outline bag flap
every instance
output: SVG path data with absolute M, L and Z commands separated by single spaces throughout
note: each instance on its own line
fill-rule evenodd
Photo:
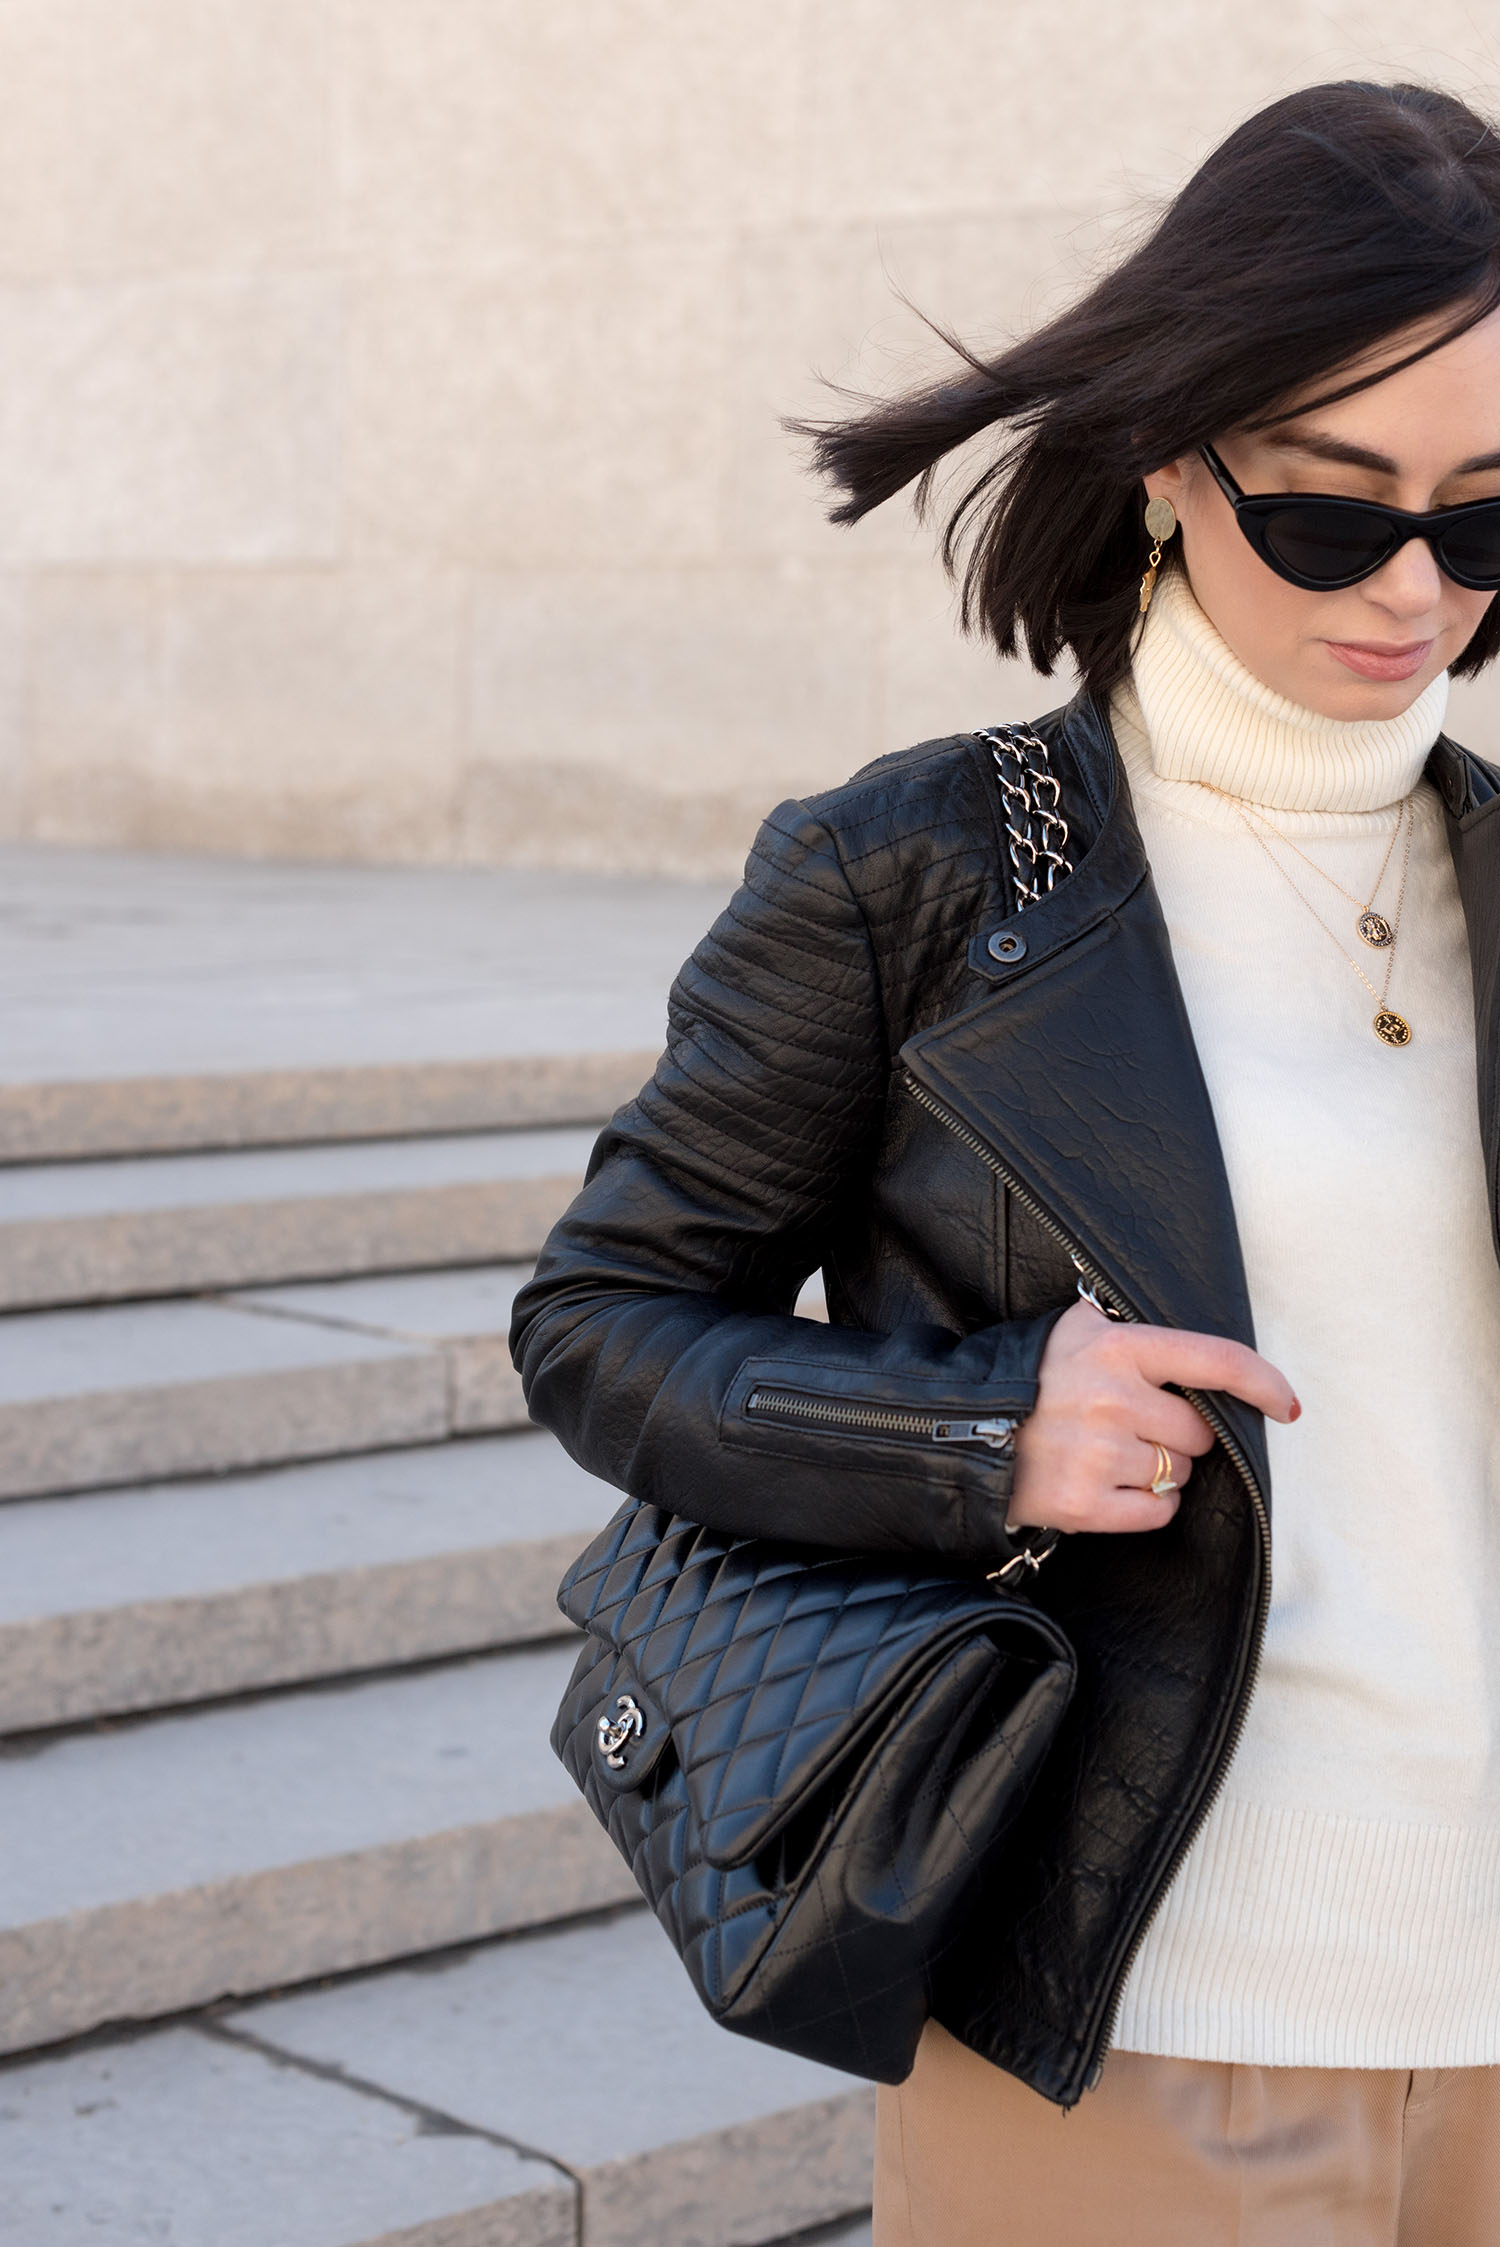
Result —
M 904 1697 L 911 1681 L 958 1641 L 989 1629 L 1012 1656 L 1038 1665 L 1072 1660 L 1065 1641 L 1045 1616 L 971 1578 L 923 1570 L 903 1556 L 843 1556 L 763 1539 L 735 1540 L 643 1505 L 624 1508 L 564 1579 L 558 1600 L 573 1622 L 615 1650 L 665 1717 L 697 1820 L 704 1857 L 720 1869 L 744 1863 L 769 1844 L 837 1767 Z

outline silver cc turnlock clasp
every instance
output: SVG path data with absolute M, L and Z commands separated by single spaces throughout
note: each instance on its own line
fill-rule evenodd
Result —
M 607 1710 L 599 1717 L 596 1728 L 598 1749 L 609 1769 L 618 1770 L 624 1768 L 626 1761 L 625 1749 L 630 1742 L 642 1738 L 645 1726 L 644 1715 L 635 1699 L 630 1694 L 620 1694 L 615 1701 L 613 1713 Z

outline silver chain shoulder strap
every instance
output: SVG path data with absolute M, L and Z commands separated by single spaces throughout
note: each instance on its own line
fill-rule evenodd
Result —
M 1061 809 L 1059 783 L 1052 771 L 1046 745 L 1035 733 L 1024 727 L 982 729 L 978 736 L 990 746 L 996 765 L 1004 805 L 1017 910 L 1022 911 L 1052 891 L 1058 878 L 1074 871 L 1067 853 L 1070 829 Z M 1075 1253 L 1073 1260 L 1079 1267 L 1078 1293 L 1106 1317 L 1119 1317 L 1118 1311 L 1099 1299 Z M 1023 1555 L 1034 1566 L 1039 1564 L 1031 1555 Z
M 1012 878 L 1018 912 L 1035 904 L 1052 891 L 1058 878 L 1073 871 L 1067 852 L 1070 826 L 1062 812 L 1059 783 L 1051 768 L 1047 746 L 1036 733 L 1021 725 L 979 730 L 977 738 L 989 744 L 996 766 L 1008 836 Z
M 1047 745 L 1029 727 L 1013 726 L 981 729 L 976 737 L 989 745 L 997 771 L 1008 838 L 1012 880 L 1018 913 L 1039 902 L 1074 868 L 1068 855 L 1069 825 L 1061 807 L 1060 785 L 1051 768 Z M 1010 1560 L 990 1574 L 989 1580 L 1014 1588 L 1039 1570 L 1060 1542 L 1060 1531 L 1048 1527 L 1015 1532 L 1024 1542 Z

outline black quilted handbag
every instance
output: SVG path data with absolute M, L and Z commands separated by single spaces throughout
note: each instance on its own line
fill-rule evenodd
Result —
M 712 2015 L 731 2030 L 861 2075 L 896 2083 L 910 2071 L 938 1961 L 982 1899 L 1000 1844 L 1023 1803 L 1072 1695 L 1075 1662 L 1065 1637 L 1041 1611 L 987 1581 L 884 1557 L 853 1558 L 763 1539 L 732 1539 L 645 1505 L 627 1504 L 573 1566 L 559 1591 L 562 1610 L 589 1635 L 552 1732 L 553 1745 L 631 1868 Z

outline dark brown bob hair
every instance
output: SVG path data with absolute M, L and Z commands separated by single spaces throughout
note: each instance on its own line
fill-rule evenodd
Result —
M 949 573 L 962 578 L 962 623 L 1046 672 L 1069 650 L 1087 686 L 1106 692 L 1128 670 L 1144 551 L 1142 475 L 1231 431 L 1272 426 L 1298 397 L 1298 412 L 1348 396 L 1395 369 L 1339 382 L 1339 373 L 1413 322 L 1442 322 L 1405 365 L 1462 332 L 1500 304 L 1500 145 L 1493 127 L 1453 96 L 1421 85 L 1336 82 L 1303 89 L 1266 107 L 1233 132 L 1203 163 L 1139 247 L 1067 311 L 996 357 L 980 356 L 940 329 L 962 362 L 953 376 L 913 394 L 871 403 L 851 419 L 788 424 L 812 442 L 815 466 L 844 494 L 831 519 L 850 524 L 915 482 L 917 511 L 927 511 L 939 462 L 992 426 L 1004 426 L 1008 440 L 947 513 L 941 547 Z M 1500 601 L 1492 603 L 1453 671 L 1472 674 L 1500 650 Z

